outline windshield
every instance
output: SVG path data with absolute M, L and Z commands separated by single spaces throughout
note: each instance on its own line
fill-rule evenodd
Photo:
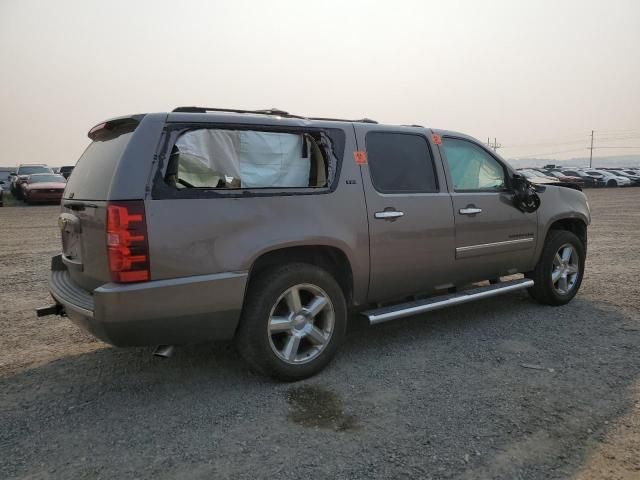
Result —
M 65 183 L 66 181 L 64 177 L 60 175 L 56 175 L 52 174 L 52 175 L 39 174 L 37 175 L 30 176 L 29 183 L 39 183 L 50 182 Z
M 19 168 L 17 172 L 18 175 L 26 175 L 42 173 L 52 173 L 52 171 L 49 167 L 43 166 L 24 166 Z

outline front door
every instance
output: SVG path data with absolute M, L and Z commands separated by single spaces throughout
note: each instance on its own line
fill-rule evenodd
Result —
M 467 139 L 444 136 L 440 147 L 447 169 L 455 221 L 455 253 L 457 278 L 472 281 L 496 277 L 522 271 L 530 267 L 536 246 L 537 220 L 537 212 L 525 213 L 514 206 L 512 193 L 508 189 L 508 170 L 504 164 L 479 144 Z
M 442 165 L 436 165 L 433 159 L 432 147 L 423 129 L 410 129 L 394 131 L 379 126 L 357 125 L 356 131 L 359 150 L 366 150 L 367 163 L 362 165 L 362 178 L 365 190 L 368 216 L 370 244 L 370 277 L 369 300 L 373 302 L 396 299 L 414 293 L 424 292 L 450 281 L 451 273 L 455 261 L 451 248 L 454 232 L 452 207 L 449 195 L 446 190 Z

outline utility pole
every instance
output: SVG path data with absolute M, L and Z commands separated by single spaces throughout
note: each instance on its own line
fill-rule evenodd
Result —
M 487 145 L 495 151 L 493 152 L 497 152 L 497 149 L 502 147 L 502 145 L 498 143 L 496 138 L 494 136 L 494 141 L 495 142 L 491 143 L 489 136 L 487 140 Z
M 589 168 L 592 168 L 592 160 L 593 150 L 594 134 L 594 130 L 592 130 L 591 133 L 591 140 L 590 151 Z

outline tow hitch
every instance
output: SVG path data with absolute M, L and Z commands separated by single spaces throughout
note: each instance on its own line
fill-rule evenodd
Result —
M 36 309 L 37 317 L 41 317 L 45 316 L 54 315 L 64 316 L 65 312 L 63 306 L 58 304 L 55 304 L 47 307 L 43 307 Z

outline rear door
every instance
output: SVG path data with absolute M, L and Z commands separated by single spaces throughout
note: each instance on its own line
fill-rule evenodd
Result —
M 389 300 L 424 291 L 448 282 L 455 261 L 451 247 L 454 235 L 452 208 L 445 184 L 441 165 L 436 165 L 433 159 L 432 149 L 424 129 L 391 130 L 385 127 L 364 125 L 355 125 L 359 150 L 366 150 L 366 162 L 362 166 L 362 178 L 365 190 L 370 239 L 370 276 L 369 301 Z
M 92 141 L 79 159 L 76 167 L 68 180 L 62 200 L 62 207 L 58 222 L 61 231 L 62 249 L 62 259 L 68 269 L 70 276 L 76 284 L 90 291 L 111 280 L 108 264 L 105 227 L 106 223 L 107 200 L 111 200 L 110 193 L 113 181 L 122 158 L 133 137 L 138 122 L 133 121 L 122 121 L 111 124 L 105 123 L 100 130 L 90 134 Z
M 447 171 L 455 222 L 455 252 L 457 277 L 459 281 L 475 281 L 522 271 L 530 267 L 535 252 L 537 227 L 537 212 L 525 213 L 514 206 L 512 193 L 507 189 L 509 170 L 501 161 L 479 144 L 469 139 L 444 136 L 440 148 Z

